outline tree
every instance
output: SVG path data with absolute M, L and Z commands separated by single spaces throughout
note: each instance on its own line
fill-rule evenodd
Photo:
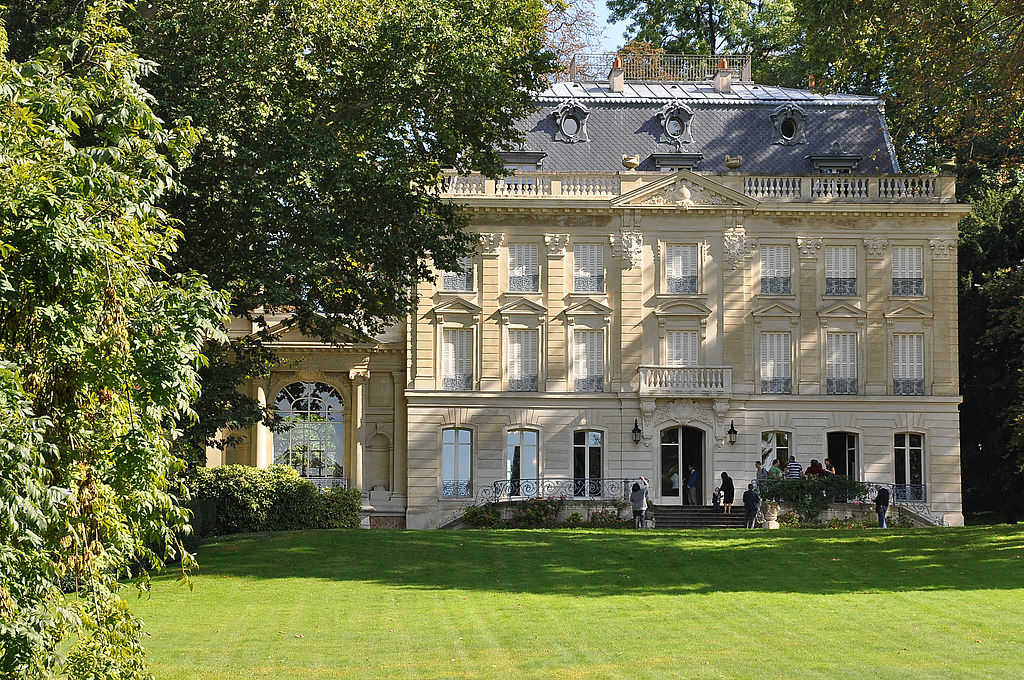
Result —
M 144 678 L 141 625 L 118 595 L 118 578 L 181 556 L 178 536 L 186 520 L 169 479 L 178 466 L 170 445 L 197 392 L 201 348 L 207 339 L 220 337 L 227 302 L 193 274 L 169 275 L 164 268 L 181 235 L 158 204 L 173 185 L 177 165 L 186 161 L 195 137 L 189 126 L 166 127 L 152 112 L 152 99 L 137 83 L 150 65 L 134 55 L 128 35 L 115 21 L 122 2 L 101 0 L 68 9 L 49 35 L 54 43 L 28 58 L 11 59 L 5 29 L 0 30 L 0 309 L 0 678 Z
M 213 3 L 202 0 L 156 0 L 145 7 L 131 26 L 143 53 L 161 66 L 146 79 L 166 120 L 189 118 L 202 135 L 192 164 L 180 174 L 180 189 L 162 204 L 182 221 L 187 245 L 174 258 L 175 271 L 203 271 L 216 288 L 231 291 L 231 314 L 262 325 L 267 314 L 282 314 L 308 334 L 332 341 L 340 325 L 368 335 L 403 317 L 412 306 L 417 282 L 431 278 L 431 266 L 454 270 L 458 257 L 473 250 L 458 207 L 435 193 L 442 167 L 499 175 L 504 169 L 498 150 L 518 147 L 519 135 L 513 124 L 534 107 L 534 96 L 554 68 L 553 56 L 544 48 L 546 12 L 540 0 L 407 0 L 389 4 L 387 12 L 359 0 L 235 0 Z M 203 377 L 202 419 L 192 439 L 201 457 L 203 442 L 228 421 L 243 426 L 268 416 L 235 389 L 242 379 L 266 374 L 275 359 L 258 339 L 218 354 Z

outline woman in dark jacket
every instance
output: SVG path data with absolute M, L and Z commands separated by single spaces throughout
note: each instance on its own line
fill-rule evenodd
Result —
M 721 477 L 722 481 L 720 487 L 723 498 L 722 501 L 723 503 L 724 513 L 731 514 L 731 507 L 734 501 L 735 490 L 733 481 L 726 472 L 722 472 Z

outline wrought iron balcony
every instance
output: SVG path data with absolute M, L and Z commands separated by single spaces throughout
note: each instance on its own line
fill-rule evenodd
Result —
M 689 397 L 732 396 L 732 368 L 728 366 L 699 366 L 691 367 L 646 365 L 639 367 L 640 377 L 639 393 L 646 395 Z
M 473 488 L 472 481 L 468 480 L 442 480 L 442 496 L 449 497 L 471 497 L 473 494 Z
M 924 379 L 912 379 L 894 379 L 893 391 L 894 395 L 901 396 L 919 396 L 924 395 Z
M 473 375 L 455 375 L 453 376 L 446 376 L 442 378 L 442 386 L 444 390 L 455 391 L 472 391 L 473 387 Z
M 579 392 L 602 392 L 604 388 L 604 375 L 597 375 L 580 378 L 576 378 L 574 382 L 574 391 Z
M 509 378 L 508 383 L 508 391 L 529 392 L 538 392 L 538 376 L 534 374 L 513 378 Z
M 857 378 L 827 378 L 827 394 L 832 395 L 857 395 L 858 382 Z
M 667 277 L 667 287 L 669 293 L 678 294 L 698 294 L 696 274 L 691 276 Z
M 854 277 L 845 277 L 841 278 L 837 277 L 826 277 L 825 296 L 843 296 L 852 297 L 857 295 L 857 279 Z
M 905 296 L 918 297 L 923 296 L 923 278 L 892 278 L 892 295 L 897 296 Z
M 767 295 L 791 295 L 791 276 L 761 276 L 761 293 Z
M 792 394 L 792 379 L 788 377 L 780 378 L 761 379 L 761 392 L 764 394 Z
M 604 293 L 604 276 L 574 276 L 574 293 Z
M 524 499 L 538 497 L 548 497 L 572 499 L 620 499 L 628 497 L 631 486 L 637 479 L 604 478 L 543 477 L 539 478 L 522 478 L 506 480 L 499 480 L 479 488 L 476 498 L 476 504 Z
M 319 490 L 323 491 L 332 488 L 336 488 L 349 489 L 349 480 L 345 477 L 321 476 L 308 476 L 303 478 L 316 485 Z

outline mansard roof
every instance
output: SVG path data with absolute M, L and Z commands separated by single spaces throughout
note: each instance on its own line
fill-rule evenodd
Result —
M 735 171 L 746 174 L 814 173 L 811 156 L 821 157 L 840 148 L 845 158 L 860 157 L 855 174 L 888 174 L 900 171 L 890 140 L 882 101 L 875 97 L 841 94 L 820 94 L 805 90 L 734 82 L 729 93 L 717 92 L 711 82 L 626 81 L 621 92 L 611 92 L 607 81 L 559 82 L 538 97 L 539 110 L 520 121 L 519 128 L 525 135 L 523 150 L 543 154 L 539 170 L 554 172 L 580 171 L 611 172 L 623 170 L 622 156 L 640 155 L 639 171 L 659 170 L 654 154 L 664 157 L 669 154 L 700 155 L 699 163 L 692 168 L 703 173 L 726 173 L 725 156 L 742 156 L 743 162 Z M 692 112 L 690 123 L 691 142 L 678 143 L 666 137 L 658 113 L 677 104 Z M 772 116 L 788 106 L 798 109 L 804 125 L 798 141 L 780 144 Z M 586 112 L 586 134 L 571 142 L 560 133 L 556 113 L 570 106 Z

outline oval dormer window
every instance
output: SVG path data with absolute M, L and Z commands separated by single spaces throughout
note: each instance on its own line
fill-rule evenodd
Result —
M 798 128 L 796 121 L 792 118 L 786 118 L 781 121 L 780 128 L 780 133 L 783 139 L 787 140 L 791 140 L 795 138 L 797 134 Z
M 562 133 L 568 137 L 572 137 L 576 136 L 580 129 L 580 123 L 579 119 L 572 115 L 567 115 L 562 121 L 562 125 L 561 127 Z
M 674 138 L 677 138 L 682 135 L 684 128 L 684 122 L 677 116 L 673 116 L 668 119 L 666 123 L 666 131 L 668 135 Z

